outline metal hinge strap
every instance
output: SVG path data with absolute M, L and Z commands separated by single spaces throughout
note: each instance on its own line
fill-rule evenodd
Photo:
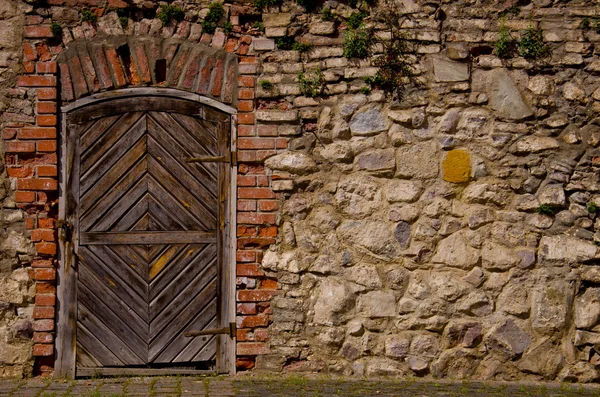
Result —
M 237 152 L 233 151 L 229 155 L 219 156 L 203 156 L 187 158 L 185 161 L 189 163 L 206 162 L 226 163 L 230 163 L 233 165 L 237 165 Z
M 237 329 L 235 321 L 231 323 L 229 323 L 228 327 L 208 329 L 204 330 L 196 331 L 189 331 L 184 333 L 184 336 L 189 337 L 193 337 L 205 335 L 228 334 L 233 339 L 236 335 Z

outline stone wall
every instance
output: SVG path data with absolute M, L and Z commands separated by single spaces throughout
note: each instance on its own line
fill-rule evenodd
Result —
M 60 72 L 55 61 L 83 41 L 128 36 L 162 38 L 220 49 L 238 55 L 238 157 L 237 348 L 239 369 L 302 371 L 365 375 L 422 376 L 487 379 L 555 379 L 585 382 L 598 380 L 600 329 L 600 272 L 597 267 L 600 154 L 600 66 L 596 11 L 599 2 L 538 0 L 521 2 L 398 0 L 395 5 L 403 16 L 400 28 L 408 40 L 414 76 L 399 102 L 364 81 L 377 71 L 371 59 L 344 58 L 345 19 L 355 12 L 347 3 L 330 0 L 310 12 L 293 1 L 259 10 L 247 3 L 224 3 L 231 32 L 204 33 L 201 23 L 208 12 L 208 3 L 174 2 L 186 12 L 182 20 L 162 25 L 155 12 L 162 6 L 153 1 L 89 0 L 47 0 L 0 10 L 0 26 L 19 36 L 25 14 L 21 65 L 15 63 L 11 41 L 0 41 L 2 78 L 3 128 L 8 176 L 16 191 L 4 200 L 5 267 L 1 291 L 11 289 L 1 323 L 8 335 L 0 345 L 21 352 L 22 360 L 2 366 L 8 375 L 31 367 L 31 316 L 38 368 L 51 371 L 56 241 L 56 87 L 67 87 L 77 65 L 65 65 L 70 74 Z M 540 27 L 547 55 L 534 59 L 495 56 L 502 25 L 515 40 Z M 131 70 L 122 82 L 113 74 L 103 82 L 80 74 L 78 97 L 120 86 L 156 85 L 151 75 L 145 80 Z M 302 95 L 298 75 L 318 69 L 323 73 L 324 91 L 313 98 Z M 303 51 L 278 49 L 275 40 L 288 35 L 313 47 Z M 36 280 L 36 311 L 32 313 L 31 279 Z M 94 12 L 98 21 L 81 21 L 84 9 Z M 55 39 L 50 22 L 61 24 L 62 36 Z M 321 6 L 331 9 L 333 20 L 322 20 Z M 179 79 L 180 89 L 191 90 L 196 84 Z M 378 8 L 362 5 L 376 16 Z M 370 17 L 366 24 L 382 28 Z

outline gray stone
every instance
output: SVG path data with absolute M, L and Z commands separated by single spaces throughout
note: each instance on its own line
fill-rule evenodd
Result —
M 539 190 L 538 195 L 538 200 L 540 204 L 545 205 L 549 205 L 555 207 L 563 207 L 566 203 L 566 199 L 564 190 L 561 185 L 547 185 Z
M 491 314 L 494 310 L 494 305 L 493 301 L 487 294 L 482 291 L 474 291 L 460 301 L 457 307 L 459 311 L 467 314 L 478 317 L 483 317 Z
M 549 137 L 530 136 L 522 139 L 517 142 L 513 150 L 513 152 L 520 154 L 533 153 L 537 153 L 548 150 L 556 149 L 560 147 L 559 143 L 556 139 Z
M 389 260 L 397 258 L 400 247 L 392 234 L 388 225 L 378 221 L 366 221 L 345 221 L 337 228 L 337 235 L 340 240 L 348 244 L 352 247 L 379 259 Z
M 474 322 L 468 322 L 456 321 L 448 324 L 443 333 L 442 346 L 445 349 L 453 348 L 461 344 L 466 347 L 474 347 L 480 343 L 482 338 L 482 328 L 481 324 Z
M 354 156 L 353 152 L 352 147 L 349 142 L 335 142 L 320 149 L 319 154 L 324 158 L 332 162 L 347 163 L 352 162 Z
M 445 134 L 453 134 L 456 132 L 456 128 L 461 117 L 461 115 L 459 111 L 455 109 L 451 109 L 444 115 L 438 124 L 436 128 L 438 133 Z
M 310 23 L 309 28 L 309 33 L 316 35 L 327 35 L 331 34 L 335 32 L 335 23 L 331 21 L 322 21 L 320 22 L 314 22 Z
M 352 135 L 361 136 L 367 136 L 374 135 L 380 132 L 389 130 L 389 121 L 379 108 L 374 107 L 357 113 L 351 118 L 349 125 Z
M 396 301 L 393 293 L 386 291 L 372 291 L 366 293 L 358 298 L 357 306 L 357 310 L 360 315 L 370 318 L 395 317 L 396 313 Z
M 478 264 L 480 260 L 480 254 L 478 250 L 470 246 L 467 242 L 467 240 L 462 232 L 457 232 L 442 240 L 438 245 L 435 256 L 431 259 L 435 263 L 439 263 L 454 267 L 460 268 L 465 270 L 469 270 Z
M 549 340 L 545 340 L 530 349 L 524 354 L 522 358 L 517 364 L 518 368 L 523 372 L 537 374 L 542 376 L 546 379 L 554 379 L 562 367 L 564 359 L 561 349 L 556 347 Z
M 532 308 L 531 313 L 533 330 L 541 334 L 546 335 L 561 334 L 565 329 L 566 322 L 572 307 L 573 295 L 573 287 L 566 281 L 555 281 L 542 286 L 538 286 L 534 290 L 532 296 Z
M 566 366 L 558 375 L 558 380 L 565 382 L 569 382 L 588 383 L 592 382 L 597 381 L 599 377 L 599 373 L 591 363 L 585 362 L 578 362 L 573 365 Z
M 532 344 L 532 337 L 524 331 L 511 319 L 506 319 L 492 328 L 485 338 L 485 343 L 489 349 L 498 351 L 506 354 L 509 358 L 513 358 L 523 353 Z
M 397 335 L 389 335 L 385 340 L 385 355 L 389 357 L 396 358 L 403 358 L 407 356 L 409 352 L 410 344 L 411 339 L 409 334 L 401 334 Z
M 396 176 L 402 178 L 427 179 L 438 177 L 439 172 L 439 154 L 436 141 L 430 141 L 398 148 L 396 156 Z
M 497 300 L 497 309 L 506 313 L 519 317 L 525 317 L 529 314 L 530 308 L 528 301 L 527 289 L 525 285 L 517 284 L 515 279 L 515 282 L 512 282 L 504 287 Z
M 327 278 L 322 281 L 319 290 L 314 307 L 314 317 L 313 321 L 318 324 L 329 325 L 339 325 L 350 309 L 354 306 L 355 298 L 351 289 L 344 283 L 333 279 Z
M 436 82 L 456 82 L 468 80 L 470 76 L 468 64 L 454 61 L 437 56 L 432 57 L 434 78 Z
M 371 214 L 381 207 L 382 197 L 382 192 L 375 178 L 361 175 L 350 175 L 342 178 L 337 185 L 337 190 L 334 197 L 334 202 L 337 208 L 343 213 L 353 217 L 362 217 Z
M 382 282 L 376 267 L 372 265 L 362 264 L 358 264 L 347 269 L 344 274 L 347 280 L 369 288 L 382 288 Z
M 516 266 L 520 262 L 520 258 L 509 249 L 493 242 L 487 241 L 483 246 L 481 251 L 482 257 L 482 265 L 484 269 L 492 271 L 506 271 Z
M 409 356 L 406 361 L 410 369 L 414 371 L 415 372 L 421 372 L 426 370 L 427 369 L 429 365 L 428 361 L 427 361 L 420 357 L 413 356 Z
M 558 235 L 556 236 L 543 236 L 539 244 L 538 257 L 541 261 L 546 261 L 566 263 L 576 263 L 593 259 L 596 255 L 598 247 L 591 243 L 571 236 Z
M 463 198 L 467 203 L 490 204 L 494 204 L 500 206 L 504 206 L 508 201 L 510 192 L 509 187 L 504 181 L 489 180 L 491 181 L 478 181 L 470 184 L 463 193 Z
M 570 101 L 574 101 L 585 102 L 586 96 L 585 91 L 576 84 L 571 82 L 567 82 L 562 88 L 563 92 L 563 97 Z
M 430 333 L 421 333 L 414 336 L 411 341 L 410 348 L 410 354 L 414 356 L 422 357 L 430 359 L 435 357 L 439 354 L 441 350 L 440 345 L 440 341 L 438 337 Z
M 453 277 L 452 273 L 445 272 L 443 273 L 437 272 L 430 275 L 429 284 L 436 294 L 438 296 L 446 301 L 453 302 L 468 293 L 471 287 L 469 284 L 457 277 Z
M 395 153 L 394 149 L 383 149 L 381 150 L 375 150 L 363 153 L 362 153 L 356 157 L 355 162 L 358 170 L 364 170 L 375 175 L 382 176 L 389 176 L 393 175 L 395 167 Z
M 401 180 L 393 179 L 388 181 L 385 187 L 384 191 L 387 201 L 391 203 L 402 202 L 413 202 L 417 200 L 421 194 L 422 190 L 422 186 L 419 182 L 415 181 Z
M 446 52 L 449 58 L 453 60 L 461 60 L 466 59 L 469 55 L 469 49 L 467 43 L 448 43 L 447 46 Z
M 576 327 L 580 329 L 590 329 L 599 323 L 600 317 L 600 288 L 587 288 L 583 294 L 579 295 L 575 298 L 574 309 L 574 322 Z
M 289 172 L 294 174 L 303 175 L 308 174 L 315 171 L 317 167 L 315 161 L 305 154 L 298 152 L 287 151 L 269 158 L 265 161 L 265 165 L 272 170 L 277 170 Z
M 405 249 L 409 247 L 410 243 L 411 231 L 411 226 L 408 222 L 399 221 L 394 230 L 394 236 L 399 245 L 401 249 Z
M 506 69 L 502 68 L 491 72 L 490 77 L 490 81 L 488 94 L 490 99 L 490 104 L 493 110 L 501 117 L 514 120 L 520 120 L 532 116 L 533 112 L 530 106 L 524 100 L 519 90 L 513 81 Z
M 406 368 L 396 361 L 388 358 L 371 357 L 367 359 L 366 366 L 365 374 L 367 377 L 388 376 L 393 376 L 406 375 L 407 371 Z

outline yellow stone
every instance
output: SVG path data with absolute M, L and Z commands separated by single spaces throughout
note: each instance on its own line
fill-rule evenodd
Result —
M 470 179 L 471 171 L 470 157 L 469 153 L 463 150 L 453 150 L 448 152 L 445 159 L 442 164 L 443 172 L 443 179 L 446 181 L 456 183 L 466 182 Z

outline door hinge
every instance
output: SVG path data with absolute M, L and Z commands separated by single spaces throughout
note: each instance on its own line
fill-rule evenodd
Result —
M 189 337 L 193 337 L 205 335 L 228 334 L 233 339 L 236 335 L 237 328 L 235 322 L 231 322 L 227 327 L 209 329 L 197 331 L 189 331 L 184 333 L 184 336 Z
M 65 220 L 60 220 L 56 222 L 56 226 L 60 229 L 59 236 L 59 240 L 65 242 L 71 242 L 73 227 L 73 226 L 69 221 Z
M 219 156 L 203 156 L 187 158 L 185 161 L 189 163 L 208 162 L 225 163 L 229 163 L 233 165 L 237 165 L 237 151 L 232 151 L 229 155 Z

